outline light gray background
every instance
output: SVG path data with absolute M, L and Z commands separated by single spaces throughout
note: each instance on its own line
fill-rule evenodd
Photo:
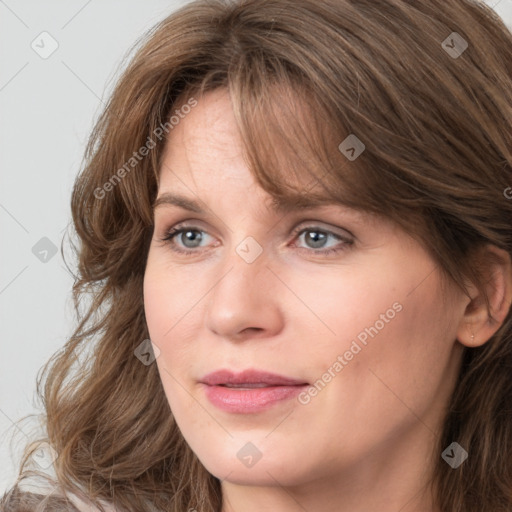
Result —
M 40 412 L 35 401 L 35 380 L 39 370 L 52 354 L 63 345 L 72 331 L 74 316 L 70 293 L 73 282 L 59 251 L 70 216 L 69 204 L 73 181 L 79 169 L 88 135 L 118 76 L 122 59 L 136 40 L 155 23 L 188 1 L 184 0 L 119 1 L 107 0 L 30 1 L 0 0 L 0 225 L 2 242 L 0 275 L 0 495 L 13 484 L 22 448 L 31 423 L 15 424 L 23 415 Z M 512 0 L 487 0 L 487 4 L 495 8 L 512 30 Z M 44 236 L 58 248 L 55 255 L 40 253 L 41 261 L 31 250 Z M 58 42 L 58 48 L 47 58 L 43 58 L 30 46 L 34 40 L 41 52 L 52 48 L 50 39 L 40 40 L 45 30 Z M 18 431 L 15 445 L 9 444 L 13 431 Z M 68 257 L 69 264 L 74 268 L 73 261 Z

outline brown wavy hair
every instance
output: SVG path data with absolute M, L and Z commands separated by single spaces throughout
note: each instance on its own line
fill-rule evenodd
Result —
M 72 291 L 78 324 L 66 345 L 48 361 L 37 381 L 37 393 L 44 406 L 45 441 L 55 449 L 56 488 L 87 497 L 102 510 L 101 501 L 112 503 L 120 510 L 220 512 L 222 504 L 220 481 L 207 472 L 185 441 L 174 420 L 155 365 L 144 365 L 133 353 L 148 336 L 143 303 L 143 277 L 153 226 L 152 206 L 157 193 L 164 146 L 173 131 L 168 119 L 181 106 L 220 86 L 229 90 L 250 168 L 261 187 L 275 197 L 298 198 L 305 191 L 295 189 L 288 178 L 294 173 L 307 174 L 337 201 L 392 219 L 429 250 L 442 272 L 463 288 L 468 277 L 483 291 L 486 262 L 477 259 L 477 250 L 489 243 L 512 255 L 512 181 L 512 34 L 496 13 L 483 3 L 469 0 L 196 0 L 173 12 L 140 39 L 91 135 L 71 199 L 78 266 Z M 512 319 L 510 309 L 506 319 L 489 342 L 475 348 L 465 347 L 460 374 L 434 452 L 437 458 L 431 489 L 442 512 L 512 512 Z M 33 472 L 29 464 L 36 445 L 28 444 L 25 451 L 16 483 L 2 498 L 0 509 L 6 511 L 51 510 L 77 510 L 63 497 L 24 492 L 17 485 Z M 471 453 L 456 471 L 443 461 L 440 454 L 454 439 Z M 352 133 L 366 145 L 356 160 L 349 160 L 337 146 Z M 130 160 L 163 126 L 168 129 L 143 158 Z M 300 99 L 300 113 L 286 98 Z

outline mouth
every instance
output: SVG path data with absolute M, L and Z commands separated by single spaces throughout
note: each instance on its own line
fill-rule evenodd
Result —
M 223 369 L 208 374 L 200 380 L 201 383 L 212 386 L 239 387 L 253 388 L 257 387 L 290 386 L 305 385 L 310 383 L 306 381 L 255 369 L 250 369 L 237 373 L 230 370 Z
M 239 373 L 235 373 L 229 370 L 221 370 L 208 374 L 200 380 L 206 396 L 212 404 L 226 412 L 243 414 L 262 412 L 296 396 L 310 384 L 306 381 L 262 371 L 251 369 Z
M 219 386 L 227 387 L 228 388 L 245 389 L 266 388 L 272 386 L 268 383 L 244 383 L 242 384 L 219 384 Z

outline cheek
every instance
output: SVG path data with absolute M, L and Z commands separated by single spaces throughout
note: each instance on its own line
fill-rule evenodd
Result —
M 457 361 L 453 354 L 456 329 L 453 307 L 442 303 L 438 277 L 433 275 L 412 293 L 404 288 L 402 294 L 382 292 L 383 301 L 375 299 L 368 305 L 374 315 L 365 317 L 364 324 L 355 325 L 344 341 L 345 346 L 354 342 L 362 348 L 342 371 L 343 379 L 339 379 L 337 392 L 341 393 L 348 383 L 358 390 L 358 400 L 368 405 L 375 404 L 374 408 L 368 407 L 365 412 L 366 418 L 372 416 L 372 421 L 392 424 L 400 416 L 414 418 L 410 411 L 420 416 L 430 409 L 436 401 L 442 402 L 450 391 Z M 398 301 L 401 306 L 391 313 L 386 308 Z M 384 313 L 384 319 L 379 321 L 380 313 Z M 364 344 L 360 342 L 362 333 L 365 340 Z
M 172 342 L 178 328 L 174 327 L 178 318 L 174 314 L 178 305 L 174 288 L 169 286 L 169 279 L 162 279 L 162 273 L 154 271 L 155 267 L 148 264 L 144 279 L 144 307 L 149 336 L 151 340 L 160 350 L 160 354 L 156 361 L 165 394 L 173 413 L 179 412 L 180 402 L 180 389 L 176 384 L 175 371 L 170 362 L 175 364 L 179 357 Z
M 150 253 L 145 273 L 143 286 L 145 315 L 149 331 L 154 338 L 153 342 L 170 339 L 174 333 L 186 319 L 185 317 L 197 301 L 197 296 L 200 292 L 196 283 L 193 287 L 181 285 L 188 279 L 182 279 L 177 273 L 175 269 L 170 268 L 162 262 L 156 256 L 152 258 Z
M 143 290 L 145 315 L 150 339 L 160 349 L 160 355 L 156 361 L 166 388 L 172 387 L 177 384 L 170 376 L 177 376 L 183 374 L 190 366 L 191 358 L 197 357 L 197 352 L 192 341 L 194 337 L 191 331 L 190 322 L 194 318 L 194 307 L 199 308 L 198 300 L 203 294 L 198 286 L 188 287 L 180 286 L 181 279 L 177 281 L 175 272 L 170 269 L 149 262 L 145 273 Z
M 376 373 L 385 381 L 399 389 L 404 399 L 413 398 L 416 392 L 428 395 L 443 385 L 443 381 L 451 374 L 455 367 L 449 367 L 456 362 L 452 357 L 456 341 L 457 317 L 453 304 L 443 302 L 438 281 L 433 276 L 431 281 L 423 284 L 421 288 L 410 294 L 403 302 L 403 310 L 392 324 L 386 339 L 386 346 L 377 346 L 372 363 Z
M 296 310 L 297 317 L 292 319 L 302 332 L 303 347 L 307 360 L 313 361 L 318 373 L 329 371 L 344 375 L 343 379 L 338 379 L 339 385 L 353 385 L 375 396 L 379 394 L 379 387 L 385 388 L 379 377 L 393 389 L 414 400 L 416 391 L 436 388 L 444 377 L 454 343 L 457 325 L 455 321 L 457 315 L 453 303 L 443 302 L 439 274 L 433 273 L 425 279 L 427 264 L 421 269 L 390 264 L 384 273 L 382 265 L 379 273 L 356 274 L 355 272 L 338 280 L 319 280 L 320 287 L 308 293 L 306 285 L 301 288 L 301 297 L 317 315 L 318 319 L 311 317 L 309 322 Z M 308 339 L 314 339 L 314 344 L 308 343 Z
M 144 308 L 146 320 L 150 336 L 153 342 L 156 342 L 169 327 L 169 320 L 165 313 L 168 302 L 172 295 L 165 292 L 166 289 L 158 279 L 156 275 L 148 269 L 144 278 Z
M 349 272 L 342 269 L 336 274 L 327 268 L 324 276 L 319 274 L 313 282 L 310 277 L 300 278 L 289 276 L 288 281 L 303 304 L 289 305 L 290 322 L 294 331 L 300 332 L 304 350 L 309 351 L 316 358 L 321 357 L 325 366 L 332 357 L 349 350 L 353 340 L 358 340 L 363 348 L 375 335 L 389 331 L 389 327 L 401 314 L 403 298 L 406 288 L 403 281 L 394 278 L 390 269 L 379 274 L 373 271 L 358 272 L 352 268 Z

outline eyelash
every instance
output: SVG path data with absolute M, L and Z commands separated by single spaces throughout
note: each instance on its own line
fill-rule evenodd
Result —
M 331 248 L 322 250 L 318 250 L 305 248 L 298 248 L 299 250 L 303 250 L 326 256 L 330 254 L 336 254 L 348 249 L 345 247 L 353 244 L 353 240 L 341 236 L 328 230 L 320 229 L 315 226 L 309 226 L 307 227 L 299 227 L 293 230 L 294 239 L 306 232 L 311 231 L 328 235 L 334 237 L 345 244 L 340 247 L 335 249 Z M 203 252 L 199 250 L 185 250 L 176 248 L 175 244 L 173 244 L 173 239 L 182 233 L 189 231 L 205 232 L 196 226 L 190 226 L 179 224 L 167 231 L 165 237 L 161 238 L 160 241 L 169 246 L 172 251 L 178 253 L 188 256 Z

